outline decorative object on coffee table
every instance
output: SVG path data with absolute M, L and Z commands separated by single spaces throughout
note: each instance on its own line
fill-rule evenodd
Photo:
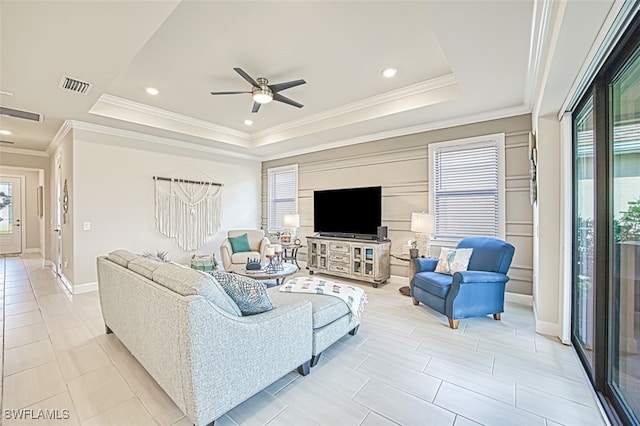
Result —
M 230 272 L 249 277 L 259 281 L 270 280 L 275 280 L 276 285 L 281 285 L 285 278 L 294 274 L 299 270 L 295 265 L 288 263 L 281 264 L 282 270 L 268 270 L 264 264 L 260 270 L 247 270 L 244 266 L 235 266 L 231 268 Z
M 265 257 L 267 257 L 269 260 L 267 264 L 264 268 L 265 272 L 270 273 L 276 273 L 283 270 L 282 262 L 281 258 L 282 250 L 282 245 L 278 244 L 274 244 L 267 247 Z
M 248 271 L 255 270 L 253 271 L 259 270 L 263 267 L 262 266 L 259 258 L 255 259 L 248 259 L 245 268 Z

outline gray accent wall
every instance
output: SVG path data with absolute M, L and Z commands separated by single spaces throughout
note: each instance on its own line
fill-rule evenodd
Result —
M 262 162 L 262 226 L 267 231 L 267 169 L 298 163 L 298 211 L 301 217 L 301 226 L 297 235 L 305 242 L 305 236 L 313 234 L 313 190 L 368 186 L 382 186 L 382 221 L 389 229 L 389 237 L 392 242 L 391 254 L 402 256 L 402 246 L 415 236 L 410 230 L 411 211 L 429 210 L 429 177 L 428 144 L 505 132 L 506 239 L 517 248 L 509 274 L 511 279 L 507 287 L 507 292 L 531 296 L 533 276 L 533 211 L 529 197 L 529 177 L 528 144 L 532 118 L 527 114 L 519 116 L 448 128 L 337 148 L 270 161 Z M 391 276 L 408 277 L 408 262 L 391 257 Z M 438 255 L 439 243 L 433 242 L 431 255 Z M 306 260 L 306 248 L 300 250 L 300 259 Z

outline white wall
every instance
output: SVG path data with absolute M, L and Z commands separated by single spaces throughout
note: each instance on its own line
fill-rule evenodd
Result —
M 219 247 L 228 229 L 241 228 L 260 228 L 260 162 L 222 157 L 215 161 L 172 154 L 152 152 L 121 147 L 122 143 L 113 136 L 110 144 L 88 142 L 92 139 L 89 132 L 74 132 L 73 157 L 74 189 L 72 194 L 74 249 L 74 286 L 96 282 L 96 257 L 120 248 L 140 253 L 147 251 L 168 251 L 171 260 L 186 264 L 191 254 L 180 249 L 174 240 L 164 236 L 155 229 L 154 204 L 154 176 L 176 177 L 202 180 L 205 174 L 215 181 L 225 184 L 222 190 L 222 226 L 220 231 L 209 239 L 206 245 L 196 251 L 201 254 L 214 252 L 219 260 Z M 83 231 L 83 222 L 91 222 L 91 231 Z
M 540 117 L 538 121 L 538 132 L 536 136 L 538 153 L 537 173 L 538 181 L 538 201 L 534 208 L 534 251 L 536 255 L 534 259 L 534 312 L 537 332 L 560 337 L 562 329 L 561 295 L 560 286 L 564 272 L 564 266 L 563 239 L 563 231 L 561 227 L 563 216 L 561 197 L 563 182 L 560 172 L 562 155 L 561 128 L 557 117 Z

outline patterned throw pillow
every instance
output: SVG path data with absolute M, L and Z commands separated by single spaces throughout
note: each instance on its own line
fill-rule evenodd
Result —
M 262 283 L 251 278 L 236 274 L 220 271 L 213 271 L 208 273 L 222 286 L 225 291 L 235 302 L 244 316 L 256 314 L 268 311 L 276 307 L 271 300 L 266 290 L 266 286 Z
M 456 272 L 462 271 L 466 272 L 473 249 L 469 248 L 463 249 L 453 249 L 441 248 L 441 250 L 438 263 L 435 269 L 435 272 L 452 275 Z

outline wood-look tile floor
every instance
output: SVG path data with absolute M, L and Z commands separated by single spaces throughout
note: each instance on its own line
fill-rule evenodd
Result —
M 375 289 L 365 283 L 368 300 L 359 333 L 355 336 L 347 335 L 323 353 L 319 363 L 305 378 L 293 371 L 217 420 L 216 425 L 492 425 L 601 425 L 609 423 L 601 416 L 573 349 L 552 338 L 535 334 L 531 307 L 508 303 L 500 322 L 489 317 L 461 320 L 459 330 L 451 330 L 443 316 L 422 305 L 413 307 L 409 298 L 399 294 L 397 284 L 390 283 Z M 39 256 L 0 257 L 0 331 L 2 335 L 2 425 L 190 425 L 189 421 L 114 335 L 105 335 L 97 291 L 70 296 Z M 15 420 L 7 411 L 22 408 L 47 410 L 67 419 L 45 420 Z

